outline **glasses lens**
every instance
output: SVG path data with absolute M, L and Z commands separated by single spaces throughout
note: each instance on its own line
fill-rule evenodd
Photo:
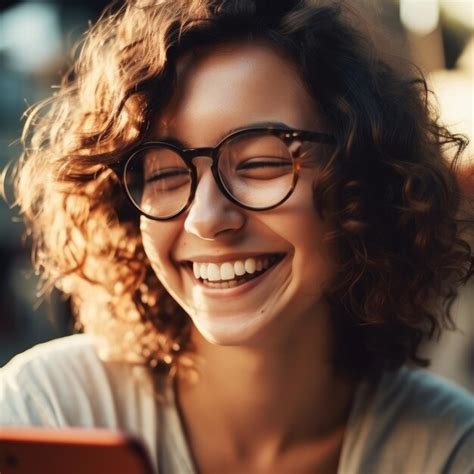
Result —
M 293 188 L 295 175 L 292 157 L 286 144 L 278 137 L 259 132 L 250 132 L 231 139 L 221 147 L 219 161 L 219 173 L 222 181 L 228 192 L 240 203 L 255 209 L 271 207 L 279 203 L 286 198 Z
M 163 146 L 152 146 L 139 151 L 132 155 L 125 168 L 125 185 L 130 196 L 136 206 L 149 216 L 160 218 L 172 217 L 181 211 L 187 203 L 191 192 L 192 184 L 191 171 L 176 151 Z

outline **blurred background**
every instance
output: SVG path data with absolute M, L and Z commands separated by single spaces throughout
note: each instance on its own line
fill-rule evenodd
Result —
M 28 107 L 51 94 L 72 61 L 71 49 L 82 38 L 90 23 L 94 23 L 109 2 L 104 0 L 56 1 L 0 0 L 0 170 L 4 168 L 20 154 L 19 138 L 24 121 L 23 114 Z M 346 0 L 360 10 L 367 22 L 367 26 L 383 39 L 383 48 L 398 56 L 404 57 L 418 65 L 427 76 L 430 87 L 437 95 L 443 121 L 454 131 L 464 133 L 474 141 L 474 0 Z M 14 210 L 0 197 L 0 367 L 14 355 L 40 342 L 72 333 L 73 327 L 68 300 L 56 292 L 40 301 L 37 294 L 37 277 L 33 273 L 30 260 L 30 251 L 23 238 L 23 227 Z M 474 283 L 464 289 L 454 306 L 455 318 L 460 330 L 455 333 L 447 333 L 437 345 L 424 349 L 433 359 L 431 370 L 453 379 L 474 392 Z M 474 148 L 472 144 L 463 158 L 467 161 L 474 159 Z M 5 194 L 11 200 L 11 190 L 7 187 Z

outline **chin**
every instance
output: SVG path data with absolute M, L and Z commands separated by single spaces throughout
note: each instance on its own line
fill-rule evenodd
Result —
M 205 340 L 210 343 L 223 346 L 241 346 L 250 345 L 256 342 L 267 333 L 269 318 L 262 317 L 249 319 L 247 314 L 245 318 L 237 316 L 214 318 L 201 318 L 198 316 L 193 318 L 193 323 L 196 329 Z

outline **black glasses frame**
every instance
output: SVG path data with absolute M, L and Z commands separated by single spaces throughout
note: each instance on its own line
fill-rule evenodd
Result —
M 197 176 L 197 169 L 193 162 L 194 157 L 208 157 L 212 159 L 211 171 L 219 189 L 229 201 L 246 210 L 259 211 L 270 210 L 280 205 L 288 199 L 294 191 L 299 177 L 300 165 L 298 157 L 292 156 L 293 168 L 293 181 L 290 190 L 279 202 L 270 206 L 256 208 L 242 203 L 229 192 L 220 176 L 218 166 L 221 148 L 230 140 L 249 133 L 266 133 L 271 136 L 275 136 L 282 140 L 289 148 L 293 141 L 298 140 L 327 144 L 337 144 L 334 136 L 326 133 L 292 129 L 284 127 L 247 127 L 226 135 L 215 147 L 204 147 L 184 149 L 172 143 L 161 141 L 149 141 L 142 143 L 126 158 L 110 166 L 118 177 L 130 202 L 141 214 L 150 219 L 160 221 L 166 221 L 177 217 L 188 209 L 194 198 L 198 183 Z M 134 156 L 149 148 L 153 148 L 158 146 L 168 148 L 179 155 L 191 171 L 191 188 L 188 200 L 178 212 L 172 215 L 164 217 L 153 216 L 143 211 L 134 200 L 126 184 L 126 174 L 128 166 Z

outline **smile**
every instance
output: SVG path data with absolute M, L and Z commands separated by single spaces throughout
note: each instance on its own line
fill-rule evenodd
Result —
M 194 276 L 198 280 L 204 285 L 211 288 L 222 289 L 230 288 L 238 286 L 259 276 L 280 261 L 285 256 L 281 254 L 268 254 L 259 256 L 246 258 L 247 259 L 219 263 L 191 262 Z

